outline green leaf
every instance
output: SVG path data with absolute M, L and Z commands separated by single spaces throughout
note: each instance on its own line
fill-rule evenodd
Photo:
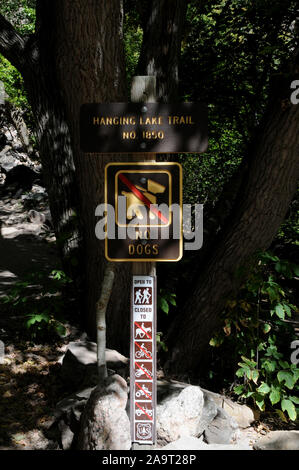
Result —
M 262 368 L 264 368 L 266 372 L 271 373 L 269 372 L 274 372 L 276 368 L 277 364 L 277 363 L 274 359 L 273 361 L 269 360 L 265 360 L 262 364 Z
M 236 372 L 236 376 L 240 378 L 243 377 L 246 372 L 247 371 L 243 368 L 239 368 Z
M 271 387 L 271 392 L 269 396 L 272 406 L 273 405 L 279 402 L 281 397 L 280 394 L 280 390 L 277 388 Z
M 263 325 L 263 333 L 265 333 L 265 334 L 269 332 L 271 329 L 271 325 L 266 323 L 266 324 Z
M 294 375 L 290 372 L 286 371 L 279 371 L 277 375 L 279 382 L 285 382 L 285 386 L 290 389 L 294 389 L 293 388 L 295 384 L 295 379 Z
M 257 384 L 257 383 L 259 376 L 259 372 L 256 368 L 255 370 L 252 370 L 252 372 L 251 376 L 254 383 Z
M 271 389 L 270 388 L 267 383 L 265 383 L 265 382 L 261 384 L 257 389 L 258 392 L 262 394 L 266 394 L 270 392 Z
M 234 387 L 234 391 L 237 395 L 241 395 L 243 393 L 244 389 L 244 385 L 241 385 Z
M 286 423 L 288 422 L 285 415 L 281 410 L 277 409 L 278 410 L 275 410 L 278 415 L 282 421 Z
M 277 304 L 274 308 L 274 310 L 277 316 L 282 320 L 286 319 L 285 318 L 285 312 L 283 306 L 281 304 Z
M 279 366 L 280 365 L 282 369 L 289 369 L 290 366 L 288 362 L 280 360 L 279 362 Z
M 255 368 L 257 364 L 255 361 L 250 360 L 244 356 L 241 356 L 242 359 L 245 363 L 246 364 L 250 367 L 253 368 Z
M 271 287 L 268 287 L 266 290 L 267 294 L 268 293 L 270 300 L 271 303 L 274 302 L 274 301 L 279 299 L 279 294 L 278 296 L 277 290 Z
M 168 302 L 174 306 L 178 305 L 176 303 L 176 298 L 175 300 L 176 294 L 170 294 L 167 298 Z
M 293 421 L 295 421 L 297 416 L 296 410 L 294 405 L 292 401 L 287 399 L 283 399 L 281 402 L 281 405 L 282 411 L 287 411 L 288 414 L 290 419 Z
M 254 397 L 255 402 L 258 407 L 262 412 L 263 410 L 264 412 L 265 408 L 264 396 L 259 394 L 255 394 Z
M 214 347 L 218 347 L 222 344 L 224 340 L 223 338 L 215 337 L 213 339 L 212 337 L 209 343 L 210 346 Z
M 167 301 L 163 298 L 161 298 L 160 301 L 160 306 L 163 312 L 165 312 L 167 315 L 169 312 L 169 305 Z
M 55 325 L 55 329 L 60 336 L 65 336 L 66 332 L 66 328 L 60 323 Z
M 29 328 L 36 323 L 39 323 L 43 321 L 47 323 L 50 321 L 50 317 L 48 314 L 44 313 L 40 314 L 30 314 L 29 317 L 30 317 L 28 321 L 26 323 L 27 328 Z
M 289 399 L 294 403 L 298 405 L 299 405 L 299 398 L 295 396 L 289 396 Z
M 285 311 L 290 318 L 292 314 L 291 312 L 291 308 L 285 303 L 283 304 L 282 304 Z

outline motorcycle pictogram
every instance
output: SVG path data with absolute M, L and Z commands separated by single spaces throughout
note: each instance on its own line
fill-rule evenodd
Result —
M 152 378 L 152 372 L 149 371 L 144 365 L 143 363 L 141 366 L 141 368 L 137 368 L 139 369 L 135 371 L 135 376 L 139 378 L 140 377 L 147 374 L 151 376 Z

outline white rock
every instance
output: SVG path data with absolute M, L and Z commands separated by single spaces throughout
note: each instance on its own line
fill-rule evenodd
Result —
M 199 439 L 190 436 L 186 436 L 181 438 L 176 441 L 169 444 L 160 449 L 161 451 L 168 450 L 252 450 L 251 446 L 241 445 L 232 445 L 212 444 L 210 445 L 203 442 Z
M 78 439 L 78 450 L 130 450 L 131 446 L 131 437 L 130 422 L 125 409 L 127 402 L 128 394 L 126 381 L 118 375 L 114 375 L 105 379 L 104 383 L 96 387 L 93 391 L 81 416 L 81 427 Z
M 273 431 L 269 432 L 266 436 L 264 436 L 256 441 L 253 446 L 255 450 L 299 450 L 299 431 Z
M 201 431 L 201 426 L 200 422 L 203 410 L 204 402 L 204 395 L 200 388 L 196 386 L 189 386 L 184 389 L 176 396 L 172 396 L 161 404 L 157 406 L 157 437 L 158 441 L 167 442 L 175 441 L 181 437 L 186 436 L 190 436 L 197 437 Z

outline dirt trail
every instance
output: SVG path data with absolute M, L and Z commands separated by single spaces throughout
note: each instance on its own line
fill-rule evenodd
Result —
M 54 268 L 58 269 L 60 265 L 56 248 L 54 244 L 54 237 L 50 230 L 46 231 L 42 223 L 31 223 L 29 215 L 29 211 L 33 208 L 38 211 L 42 211 L 46 209 L 47 202 L 44 190 L 38 186 L 34 186 L 31 192 L 21 196 L 17 199 L 9 197 L 1 198 L 0 205 L 0 296 L 7 292 L 17 280 L 21 280 L 28 272 L 38 271 L 49 272 Z

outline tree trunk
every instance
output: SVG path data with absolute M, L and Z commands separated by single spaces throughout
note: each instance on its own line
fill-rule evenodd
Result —
M 168 103 L 177 101 L 177 97 L 179 76 L 178 71 L 182 33 L 187 9 L 188 1 L 184 0 L 154 0 L 150 3 L 143 27 L 144 32 L 143 41 L 139 62 L 137 69 L 137 75 L 151 75 L 157 77 L 157 101 Z
M 79 112 L 81 103 L 126 101 L 126 83 L 122 34 L 123 9 L 122 1 L 96 2 L 92 0 L 54 0 L 37 0 L 36 34 L 25 41 L 6 20 L 0 16 L 0 50 L 22 73 L 30 102 L 37 124 L 37 131 L 45 180 L 49 195 L 50 207 L 58 243 L 71 268 L 80 274 L 78 283 L 84 300 L 82 307 L 84 314 L 84 322 L 90 336 L 96 337 L 96 303 L 99 298 L 105 264 L 103 243 L 95 238 L 95 207 L 104 201 L 104 165 L 113 159 L 128 159 L 124 157 L 81 154 L 79 144 Z M 129 326 L 129 266 L 117 265 L 115 276 L 115 286 L 107 316 L 107 342 L 110 347 L 120 349 L 128 348 Z
M 299 108 L 280 98 L 275 100 L 275 104 L 268 115 L 267 121 L 257 141 L 254 153 L 240 191 L 235 208 L 223 231 L 219 234 L 207 265 L 196 281 L 195 286 L 191 286 L 189 299 L 172 325 L 168 335 L 167 342 L 171 356 L 165 368 L 170 372 L 178 375 L 198 371 L 208 343 L 219 324 L 221 312 L 229 295 L 238 288 L 243 278 L 237 275 L 238 269 L 246 266 L 256 252 L 268 248 L 285 216 L 296 189 L 298 178 L 298 142 Z M 287 94 L 292 79 L 288 77 Z
M 95 227 L 96 223 L 95 210 L 96 206 L 104 201 L 104 167 L 111 160 L 125 160 L 129 157 L 98 154 L 85 154 L 80 151 L 79 132 L 79 113 L 81 104 L 93 102 L 127 102 L 125 66 L 123 43 L 123 8 L 122 1 L 96 2 L 92 0 L 65 0 L 60 2 L 56 10 L 56 43 L 55 48 L 57 73 L 59 78 L 59 85 L 67 111 L 67 119 L 69 124 L 80 195 L 80 219 L 83 236 L 84 267 L 85 311 L 87 331 L 90 335 L 95 336 L 95 306 L 99 298 L 106 262 L 104 256 L 104 242 L 100 242 L 95 236 Z M 124 350 L 128 348 L 129 328 L 129 267 L 117 264 L 115 274 L 115 281 L 107 316 L 107 340 L 109 347 Z

